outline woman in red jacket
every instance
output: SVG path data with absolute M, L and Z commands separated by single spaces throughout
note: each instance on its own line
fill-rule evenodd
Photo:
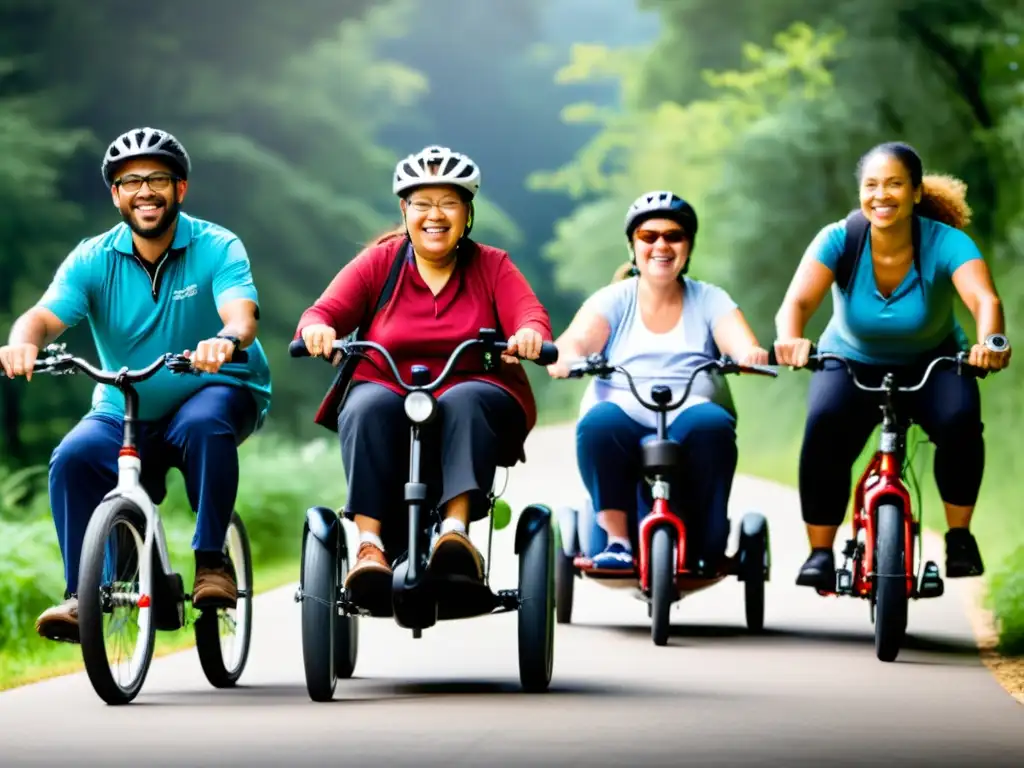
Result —
M 391 298 L 374 317 L 364 336 L 389 350 L 406 382 L 412 365 L 425 365 L 434 379 L 459 342 L 476 337 L 480 328 L 498 328 L 510 332 L 505 364 L 493 373 L 482 373 L 469 353 L 437 395 L 440 408 L 439 451 L 424 451 L 425 457 L 437 456 L 437 467 L 423 466 L 426 481 L 439 490 L 438 505 L 445 516 L 427 566 L 483 579 L 483 559 L 466 535 L 469 523 L 487 516 L 486 494 L 491 490 L 497 465 L 523 460 L 523 442 L 536 421 L 536 406 L 526 374 L 514 355 L 536 360 L 543 342 L 553 339 L 548 314 L 506 252 L 470 241 L 474 198 L 480 188 L 480 171 L 472 159 L 443 147 L 431 146 L 397 163 L 392 190 L 399 196 L 405 227 L 378 240 L 341 269 L 315 304 L 303 313 L 297 330 L 311 355 L 330 357 L 333 340 L 352 332 L 372 312 L 396 258 L 404 260 Z M 348 488 L 345 513 L 360 530 L 360 548 L 344 585 L 351 599 L 361 606 L 389 592 L 392 575 L 381 536 L 382 524 L 404 526 L 404 519 L 390 520 L 404 509 L 403 492 L 409 460 L 408 422 L 404 414 L 400 386 L 364 360 L 355 370 L 351 387 L 339 412 L 330 407 L 330 396 L 322 405 L 316 421 L 329 427 L 336 418 Z M 388 370 L 380 356 L 370 352 L 382 370 Z

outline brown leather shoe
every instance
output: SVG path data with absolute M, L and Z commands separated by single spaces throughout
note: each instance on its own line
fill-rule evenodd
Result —
M 390 603 L 390 590 L 393 574 L 383 551 L 372 542 L 362 542 L 358 550 L 356 561 L 347 575 L 344 585 L 348 599 L 360 607 L 375 613 L 386 610 Z
M 441 535 L 435 543 L 428 564 L 428 569 L 447 575 L 459 575 L 482 581 L 484 569 L 483 558 L 466 534 L 454 530 Z
M 79 643 L 78 604 L 77 597 L 72 596 L 59 605 L 49 608 L 40 615 L 35 625 L 37 633 L 44 638 L 61 642 Z
M 234 577 L 226 567 L 214 568 L 203 566 L 197 566 L 192 595 L 192 606 L 197 609 L 218 608 L 235 608 L 237 604 L 237 586 Z

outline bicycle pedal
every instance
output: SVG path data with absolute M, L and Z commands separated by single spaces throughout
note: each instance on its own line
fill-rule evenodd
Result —
M 853 581 L 852 573 L 849 569 L 844 568 L 836 570 L 836 589 L 838 594 L 848 594 L 852 593 Z
M 932 561 L 928 561 L 924 567 L 922 573 L 918 595 L 922 598 L 932 598 L 941 596 L 944 592 L 944 582 L 940 575 L 938 565 Z

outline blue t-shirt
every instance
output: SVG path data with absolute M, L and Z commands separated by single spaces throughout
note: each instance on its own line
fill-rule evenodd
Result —
M 967 337 L 954 315 L 954 288 L 951 277 L 961 265 L 983 257 L 972 239 L 962 231 L 937 221 L 921 217 L 920 270 L 914 265 L 902 282 L 888 298 L 882 296 L 876 285 L 869 236 L 845 295 L 832 283 L 833 314 L 818 343 L 818 349 L 868 364 L 897 365 L 935 348 L 953 334 L 963 350 L 969 348 Z M 825 226 L 809 245 L 806 254 L 814 258 L 835 273 L 843 250 L 846 228 L 845 219 Z
M 237 236 L 218 225 L 179 213 L 176 233 L 169 252 L 158 265 L 153 278 L 135 254 L 130 227 L 122 222 L 104 234 L 82 241 L 65 259 L 38 305 L 52 311 L 68 328 L 88 318 L 102 369 L 142 369 L 167 352 L 180 353 L 217 334 L 224 327 L 217 308 L 235 299 L 258 300 L 245 247 Z M 147 381 L 134 385 L 139 394 L 139 420 L 158 420 L 168 415 L 200 388 L 215 383 L 246 387 L 252 392 L 258 408 L 257 428 L 262 425 L 270 406 L 271 384 L 268 362 L 258 339 L 247 350 L 248 360 L 245 364 L 225 364 L 217 374 L 177 375 L 164 368 Z M 124 397 L 115 387 L 97 384 L 92 399 L 92 411 L 123 417 Z
M 718 358 L 720 354 L 712 333 L 719 320 L 738 307 L 725 290 L 713 285 L 688 278 L 684 280 L 683 309 L 677 326 L 664 333 L 653 333 L 643 322 L 639 304 L 639 278 L 633 277 L 601 288 L 587 300 L 587 306 L 602 316 L 610 324 L 611 332 L 602 352 L 609 364 L 623 367 L 629 372 L 639 393 L 650 401 L 650 388 L 659 383 L 671 387 L 673 402 L 680 397 L 694 369 L 709 360 Z M 615 372 L 607 379 L 592 378 L 581 404 L 580 417 L 599 402 L 612 401 L 637 422 L 654 429 L 657 415 L 640 404 L 630 390 L 628 382 L 621 373 Z M 735 413 L 727 382 L 718 374 L 705 372 L 696 377 L 689 397 L 680 407 L 668 414 L 668 425 L 686 408 L 705 402 L 716 402 Z

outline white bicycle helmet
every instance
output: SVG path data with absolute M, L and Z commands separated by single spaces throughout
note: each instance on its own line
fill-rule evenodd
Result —
M 466 191 L 471 199 L 479 192 L 481 175 L 479 168 L 475 162 L 467 156 L 442 146 L 432 145 L 399 161 L 396 166 L 393 184 L 393 193 L 400 197 L 404 197 L 413 190 L 420 187 L 447 184 L 456 186 Z
M 109 146 L 105 154 L 101 168 L 104 181 L 108 187 L 113 183 L 113 177 L 116 166 L 129 159 L 140 157 L 158 157 L 166 160 L 180 177 L 187 180 L 191 169 L 190 158 L 183 146 L 174 136 L 167 132 L 159 129 L 144 127 L 130 130 L 115 139 Z

